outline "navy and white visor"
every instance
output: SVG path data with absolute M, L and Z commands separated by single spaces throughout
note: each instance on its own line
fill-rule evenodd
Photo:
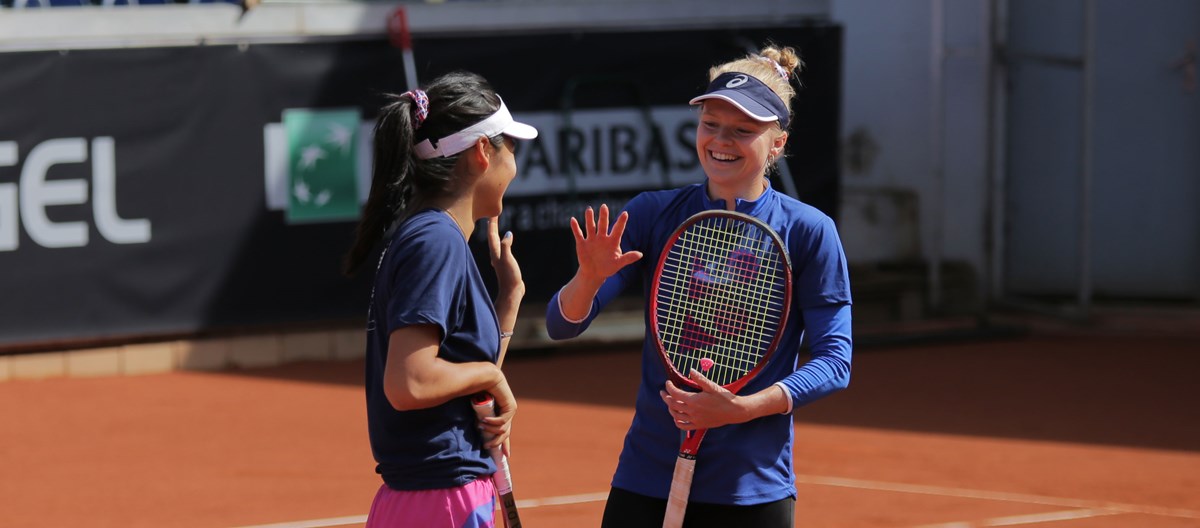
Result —
M 752 75 L 736 72 L 727 72 L 716 77 L 709 85 L 705 93 L 692 99 L 689 104 L 696 105 L 707 99 L 719 99 L 729 102 L 751 118 L 763 122 L 779 121 L 780 128 L 786 129 L 788 122 L 788 110 L 782 99 L 767 85 Z

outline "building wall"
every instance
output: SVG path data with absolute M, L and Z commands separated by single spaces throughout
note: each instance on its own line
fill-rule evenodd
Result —
M 988 134 L 988 36 L 989 14 L 986 0 L 944 1 L 941 41 L 945 48 L 938 93 L 934 2 L 927 0 L 899 0 L 885 3 L 871 0 L 833 0 L 832 18 L 845 27 L 843 118 L 843 206 L 841 210 L 842 233 L 850 260 L 857 263 L 942 259 L 967 262 L 982 278 L 986 263 Z

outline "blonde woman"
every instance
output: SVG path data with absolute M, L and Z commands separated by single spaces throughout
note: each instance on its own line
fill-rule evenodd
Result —
M 547 308 L 547 327 L 552 337 L 563 340 L 581 334 L 609 301 L 629 286 L 640 286 L 648 296 L 655 265 L 670 233 L 692 214 L 709 209 L 737 210 L 763 220 L 783 237 L 792 259 L 794 292 L 791 313 L 779 347 L 758 376 L 735 396 L 693 371 L 692 379 L 705 388 L 700 392 L 683 391 L 668 381 L 650 331 L 643 342 L 642 377 L 633 418 L 612 482 L 602 527 L 661 527 L 682 431 L 709 429 L 697 461 L 684 524 L 685 528 L 741 526 L 792 528 L 796 497 L 792 458 L 793 410 L 847 386 L 851 368 L 851 299 L 846 259 L 833 221 L 818 210 L 772 189 L 766 174 L 783 155 L 800 60 L 793 49 L 767 46 L 760 52 L 711 68 L 708 89 L 690 102 L 700 108 L 695 148 L 706 177 L 705 182 L 670 190 L 642 193 L 631 200 L 611 225 L 607 206 L 585 212 L 583 224 L 572 218 L 579 269 L 573 278 L 553 297 Z M 801 358 L 801 341 L 809 346 L 811 357 Z

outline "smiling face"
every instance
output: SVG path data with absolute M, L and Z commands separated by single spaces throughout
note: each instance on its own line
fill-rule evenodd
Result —
M 732 198 L 755 199 L 762 193 L 762 180 L 769 160 L 777 159 L 787 140 L 786 132 L 781 131 L 775 122 L 762 122 L 751 118 L 730 103 L 719 99 L 710 99 L 703 102 L 697 130 L 696 145 L 698 155 L 709 182 L 710 192 L 714 198 Z

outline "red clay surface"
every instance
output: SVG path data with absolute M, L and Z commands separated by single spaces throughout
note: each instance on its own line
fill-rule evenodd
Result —
M 858 350 L 850 389 L 797 412 L 798 527 L 946 527 L 1036 524 L 1041 527 L 1200 527 L 1200 361 L 1200 340 L 1187 338 L 1041 338 Z M 0 527 L 227 527 L 341 518 L 344 526 L 360 526 L 378 484 L 367 444 L 360 361 L 300 364 L 260 370 L 97 379 L 0 382 Z M 520 402 L 511 456 L 517 497 L 526 527 L 597 527 L 609 481 L 628 421 L 639 371 L 636 350 L 624 347 L 602 350 L 565 350 L 549 354 L 513 352 L 506 368 Z

